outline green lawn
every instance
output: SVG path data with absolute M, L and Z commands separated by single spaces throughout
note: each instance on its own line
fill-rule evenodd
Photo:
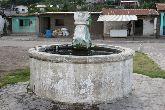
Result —
M 0 79 L 0 88 L 8 84 L 14 84 L 18 82 L 25 82 L 29 80 L 30 76 L 30 72 L 29 68 L 24 69 L 18 70 L 17 70 L 13 72 L 12 72 Z
M 164 78 L 165 80 L 165 71 L 160 69 L 158 65 L 151 59 L 145 54 L 144 53 L 136 52 L 135 56 L 134 57 L 134 73 L 142 74 L 153 78 Z M 29 80 L 30 76 L 30 72 L 29 68 L 25 68 L 27 69 L 17 70 L 14 72 L 9 73 L 9 74 L 4 77 L 0 79 L 0 88 L 8 84 L 14 84 L 18 82 L 25 82 Z
M 144 53 L 136 52 L 136 53 L 134 57 L 134 73 L 142 74 L 153 78 L 164 78 L 165 80 L 165 71 L 160 68 L 156 63 L 145 54 Z

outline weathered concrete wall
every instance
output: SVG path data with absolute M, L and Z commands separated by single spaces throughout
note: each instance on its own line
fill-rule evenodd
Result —
M 89 30 L 91 34 L 91 35 L 98 36 L 100 35 L 102 37 L 104 33 L 103 34 L 104 29 L 104 25 L 103 22 L 99 22 L 97 21 L 99 16 L 101 15 L 99 14 L 91 14 L 92 20 L 90 27 L 89 25 Z
M 119 22 L 104 22 L 104 35 L 106 36 L 110 36 L 110 31 L 113 29 L 119 30 L 118 29 L 120 30 L 121 29 L 126 29 L 127 31 L 127 23 L 129 22 L 121 22 L 117 21 Z
M 50 18 L 50 29 L 55 30 L 56 29 L 60 29 L 64 27 L 68 29 L 71 36 L 72 34 L 73 36 L 75 26 L 74 23 L 74 21 L 73 14 L 50 14 L 46 15 L 40 15 L 39 19 L 40 17 L 40 33 L 44 33 L 48 27 L 49 26 L 47 26 L 49 21 L 44 21 L 45 19 L 43 18 Z M 55 26 L 55 19 L 63 19 L 64 21 L 64 26 Z
M 0 35 L 3 34 L 3 30 L 5 22 L 5 19 L 1 17 L 3 16 L 0 15 Z
M 144 17 L 142 18 L 143 20 L 143 35 L 146 36 L 153 36 L 157 33 L 155 32 L 154 34 L 154 17 Z M 118 29 L 118 30 L 122 29 L 126 29 L 127 31 L 127 26 L 128 22 L 124 22 L 120 21 L 122 22 L 104 22 L 104 35 L 106 36 L 110 36 L 110 30 L 114 29 Z M 132 24 L 131 35 L 133 35 L 133 21 Z
M 36 17 L 35 20 L 35 33 L 39 35 L 39 25 L 40 27 L 39 22 L 39 17 Z
M 131 92 L 132 88 L 132 82 L 133 62 L 132 58 L 133 54 L 132 50 L 124 49 L 122 53 L 109 55 L 87 56 L 81 56 L 59 55 L 55 55 L 47 53 L 41 52 L 37 52 L 34 48 L 29 51 L 30 55 L 30 71 L 31 69 L 30 84 L 32 89 L 38 96 L 45 97 L 49 98 L 55 101 L 63 102 L 68 103 L 95 103 L 110 102 L 127 95 Z
M 41 15 L 39 16 L 40 22 L 40 33 L 44 33 L 47 28 L 47 26 L 45 26 L 49 24 L 44 24 L 46 23 L 44 21 L 45 19 L 43 18 L 48 17 L 50 18 L 50 29 L 54 30 L 55 29 L 62 29 L 60 28 L 64 27 L 68 29 L 71 36 L 73 37 L 74 30 L 75 26 L 74 21 L 74 14 L 44 14 L 46 15 Z M 101 22 L 97 22 L 97 20 L 99 16 L 99 14 L 91 14 L 92 19 L 92 23 L 89 27 L 89 32 L 90 30 L 91 35 L 102 35 L 103 33 L 103 23 Z M 55 26 L 55 19 L 63 19 L 64 21 L 64 26 Z
M 154 18 L 145 18 L 147 19 L 143 19 L 143 35 L 150 36 L 152 35 L 153 37 L 154 33 Z

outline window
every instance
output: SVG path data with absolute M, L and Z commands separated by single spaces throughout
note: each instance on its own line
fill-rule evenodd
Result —
M 19 20 L 19 26 L 23 26 L 23 20 L 21 20 L 23 19 Z
M 55 19 L 55 26 L 64 26 L 64 19 Z
M 22 9 L 22 12 L 25 12 L 25 9 Z
M 18 8 L 15 8 L 15 11 L 18 11 Z
M 20 28 L 22 26 L 30 26 L 31 23 L 32 25 L 32 21 L 29 20 L 31 19 L 21 19 L 19 20 L 19 24 Z

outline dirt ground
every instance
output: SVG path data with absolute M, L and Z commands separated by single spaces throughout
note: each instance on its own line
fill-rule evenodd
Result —
M 0 46 L 0 77 L 5 76 L 3 75 L 10 72 L 8 71 L 12 71 L 18 69 L 22 69 L 28 66 L 29 65 L 28 61 L 29 57 L 28 59 L 28 54 L 27 52 L 28 48 L 24 47 L 25 48 L 21 47 L 6 46 L 2 46 L 1 48 Z

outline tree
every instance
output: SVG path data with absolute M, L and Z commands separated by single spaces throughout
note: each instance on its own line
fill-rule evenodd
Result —
M 16 2 L 15 3 L 15 4 L 20 5 L 25 5 L 29 6 L 30 4 L 34 4 L 40 2 L 42 2 L 42 0 L 11 0 Z
M 84 8 L 86 5 L 86 0 L 44 0 L 44 3 L 48 5 L 52 5 L 57 8 L 60 10 L 58 11 L 74 11 L 78 10 L 77 7 L 79 7 Z
M 164 0 L 139 0 L 140 4 L 141 4 L 140 8 L 155 8 L 155 3 L 164 3 Z
M 0 7 L 4 8 L 9 7 L 10 7 L 10 0 L 1 0 L 0 3 Z
M 32 4 L 39 3 L 37 2 L 41 2 L 44 0 L 2 0 L 0 1 L 1 7 L 7 8 L 12 6 L 13 5 L 24 5 L 28 6 Z

